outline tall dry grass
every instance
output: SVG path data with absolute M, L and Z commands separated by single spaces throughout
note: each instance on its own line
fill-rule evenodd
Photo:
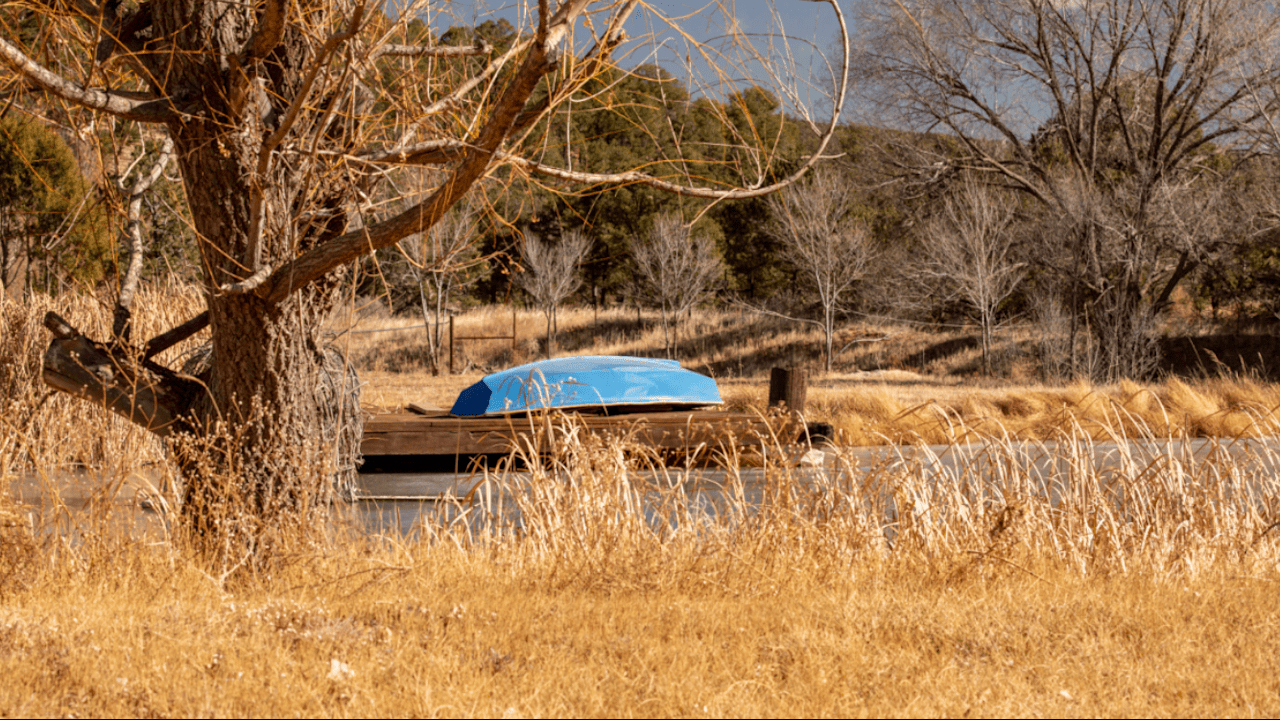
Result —
M 852 448 L 829 448 L 821 464 L 796 464 L 793 447 L 769 442 L 756 469 L 728 450 L 717 456 L 723 479 L 711 495 L 628 438 L 591 438 L 569 423 L 555 430 L 555 454 L 516 453 L 524 472 L 494 476 L 501 493 L 474 493 L 437 515 L 427 514 L 413 535 L 373 532 L 341 517 L 258 566 L 212 566 L 174 534 L 109 531 L 127 508 L 110 502 L 60 513 L 77 518 L 77 532 L 0 497 L 0 711 L 13 715 L 699 715 L 1072 715 L 1276 714 L 1280 698 L 1273 657 L 1280 631 L 1275 592 L 1280 572 L 1280 456 L 1272 446 L 1223 437 L 1200 453 L 1168 440 L 1118 448 L 1115 462 L 1100 458 L 1123 433 L 1159 438 L 1170 428 L 1235 428 L 1236 435 L 1275 435 L 1270 387 L 1226 381 L 1152 386 L 1033 388 L 1020 395 L 973 396 L 971 388 L 934 388 L 945 411 L 930 422 L 976 444 L 937 449 L 925 431 L 912 430 L 913 443 L 874 458 Z M 0 411 L 0 488 L 31 466 L 68 468 L 85 458 L 105 468 L 134 468 L 157 452 L 109 417 L 60 429 L 73 413 L 32 392 Z M 863 394 L 836 387 L 815 389 L 811 411 L 873 418 L 924 414 L 899 387 Z M 996 417 L 1051 417 L 1069 407 L 1052 442 L 1024 443 Z M 1223 408 L 1248 414 L 1253 425 L 1229 425 Z M 1196 410 L 1175 422 L 1172 405 Z M 96 475 L 113 483 L 125 470 Z
M 782 447 L 770 454 L 760 489 L 744 483 L 730 454 L 718 516 L 707 515 L 704 500 L 640 447 L 580 436 L 572 426 L 559 431 L 556 455 L 524 457 L 528 472 L 494 478 L 508 493 L 508 504 L 463 503 L 446 516 L 426 517 L 416 536 L 376 535 L 336 523 L 327 542 L 301 548 L 251 572 L 219 577 L 174 541 L 148 542 L 118 536 L 108 545 L 35 552 L 0 599 L 0 712 L 28 715 L 593 715 L 1104 714 L 1271 714 L 1280 709 L 1272 657 L 1280 632 L 1273 589 L 1280 578 L 1280 540 L 1273 524 L 1280 487 L 1272 450 L 1247 463 L 1229 453 L 1134 452 L 1114 470 L 1096 462 L 1092 439 L 1066 441 L 1061 467 L 1042 481 L 1028 472 L 1025 454 L 1014 442 L 993 442 L 952 462 L 920 446 L 849 474 L 857 459 L 837 452 L 828 469 L 792 465 Z
M 57 298 L 36 294 L 22 301 L 0 298 L 0 405 L 0 475 L 14 462 L 39 469 L 74 467 L 101 467 L 106 463 L 125 461 L 135 466 L 163 461 L 163 449 L 152 435 L 99 407 L 53 391 L 41 381 L 43 357 L 52 337 L 42 324 L 46 311 L 56 312 L 87 335 L 95 339 L 108 340 L 111 330 L 111 303 L 97 296 L 68 294 Z M 196 288 L 184 285 L 142 289 L 134 299 L 133 333 L 144 340 L 178 325 L 203 311 L 205 303 Z M 207 339 L 207 330 L 158 356 L 157 361 L 172 365 L 178 356 Z
M 845 444 L 864 445 L 922 441 L 933 443 L 959 442 L 1006 433 L 1022 439 L 1045 439 L 1076 430 L 1096 439 L 1117 433 L 1128 436 L 1223 437 L 1258 436 L 1272 425 L 1280 408 L 1280 386 L 1242 375 L 1097 385 L 1079 380 L 1064 384 L 1048 384 L 1028 379 L 1013 381 L 976 380 L 966 375 L 924 375 L 904 369 L 870 372 L 814 373 L 810 383 L 807 420 L 834 424 Z M 421 331 L 413 319 L 373 314 L 358 319 L 353 311 L 338 316 L 334 326 L 357 330 L 339 338 L 366 382 L 362 398 L 372 410 L 390 410 L 412 403 L 450 407 L 460 391 L 491 371 L 539 358 L 540 314 L 517 310 L 518 348 L 513 354 L 507 341 L 469 341 L 460 344 L 457 375 L 433 376 L 423 370 Z M 716 376 L 729 409 L 766 412 L 768 369 L 781 364 L 814 365 L 820 333 L 800 325 L 730 312 L 700 310 L 686 321 L 681 363 Z M 662 355 L 662 333 L 654 317 L 637 326 L 634 310 L 610 309 L 596 313 L 579 307 L 561 312 L 561 345 L 567 353 Z M 866 327 L 847 328 L 845 333 L 873 337 L 901 335 L 891 351 L 876 348 L 876 343 L 856 344 L 847 361 L 856 361 L 859 353 L 918 354 L 941 339 L 928 333 Z M 510 309 L 486 307 L 461 315 L 455 320 L 458 335 L 498 335 L 510 332 Z M 978 362 L 977 349 L 950 360 L 953 364 Z
M 974 387 L 947 381 L 933 383 L 917 379 L 901 384 L 861 378 L 819 380 L 808 393 L 807 420 L 832 423 L 842 444 L 859 445 L 924 442 L 934 444 L 965 442 L 1007 435 L 1020 439 L 1050 439 L 1073 434 L 1100 440 L 1114 437 L 1261 437 L 1274 433 L 1280 418 L 1280 386 L 1240 376 L 1187 380 L 1174 377 L 1157 382 L 1139 383 L 1125 380 L 1113 385 L 1094 385 L 1083 380 L 1060 386 L 1038 385 L 1012 385 L 1001 387 Z M 722 394 L 730 408 L 763 413 L 768 396 L 765 382 L 722 382 Z

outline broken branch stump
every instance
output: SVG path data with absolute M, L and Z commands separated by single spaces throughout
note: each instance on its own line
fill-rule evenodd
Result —
M 108 345 L 89 339 L 55 313 L 48 312 L 43 323 L 55 336 L 44 356 L 42 378 L 53 388 L 102 406 L 163 437 L 186 427 L 185 417 L 203 387 L 198 381 L 143 359 L 142 353 L 124 347 Z

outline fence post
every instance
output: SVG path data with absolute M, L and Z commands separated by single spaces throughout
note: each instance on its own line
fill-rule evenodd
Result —
M 768 405 L 772 407 L 784 403 L 787 411 L 795 414 L 804 413 L 807 393 L 807 373 L 804 369 L 796 368 L 775 368 L 771 369 Z
M 449 341 L 450 346 L 449 365 L 449 374 L 454 375 L 454 356 L 455 334 L 455 329 L 454 322 L 455 316 L 451 314 L 449 317 Z

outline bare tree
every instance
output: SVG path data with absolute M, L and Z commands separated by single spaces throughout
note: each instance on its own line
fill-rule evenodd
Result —
M 675 345 L 678 341 L 677 323 L 680 315 L 686 313 L 710 291 L 722 270 L 722 264 L 710 239 L 704 236 L 693 234 L 677 214 L 663 213 L 655 217 L 652 225 L 645 234 L 630 241 L 630 250 L 636 262 L 639 279 L 661 309 L 666 357 L 673 357 Z
M 544 242 L 531 232 L 525 231 L 519 251 L 526 271 L 516 276 L 516 280 L 542 310 L 547 320 L 545 354 L 549 359 L 555 353 L 555 334 L 558 327 L 556 312 L 559 305 L 581 285 L 581 277 L 577 268 L 591 248 L 591 240 L 583 231 L 577 229 L 565 232 L 557 243 Z
M 467 274 L 484 260 L 476 250 L 476 214 L 469 199 L 464 199 L 448 211 L 441 220 L 426 231 L 408 236 L 397 244 L 401 256 L 386 271 L 392 281 L 412 288 L 426 329 L 428 366 L 433 374 L 440 374 L 444 329 L 452 294 L 467 283 Z
M 428 329 L 428 352 L 432 371 L 438 374 L 443 343 L 443 330 L 451 297 L 465 274 L 476 263 L 474 243 L 476 226 L 473 218 L 467 209 L 456 206 L 428 231 L 402 240 L 399 245 L 418 279 L 417 286 L 421 312 Z
M 784 246 L 785 255 L 813 286 L 822 309 L 822 319 L 818 323 L 824 334 L 826 371 L 830 372 L 833 365 L 835 324 L 837 312 L 849 293 L 862 277 L 873 254 L 872 237 L 854 215 L 856 196 L 853 185 L 839 171 L 823 168 L 815 171 L 811 177 L 767 199 L 771 214 L 770 231 Z
M 1049 217 L 1070 228 L 1066 236 L 1047 239 L 1069 251 L 1046 268 L 1070 279 L 1073 336 L 1082 319 L 1090 324 L 1108 377 L 1141 372 L 1129 360 L 1148 356 L 1134 347 L 1151 345 L 1148 319 L 1165 307 L 1173 290 L 1202 261 L 1195 250 L 1163 243 L 1155 207 L 1162 182 L 1180 183 L 1234 157 L 1223 149 L 1248 141 L 1246 132 L 1280 107 L 1274 96 L 1258 104 L 1250 88 L 1271 87 L 1279 72 L 1280 16 L 1273 4 L 1251 0 L 1090 0 L 1086 2 L 1048 2 L 1034 0 L 872 0 L 862 6 L 867 94 L 888 116 L 919 130 L 942 130 L 952 138 L 937 153 L 900 145 L 891 149 L 903 171 L 931 181 L 970 169 L 1034 199 Z
M 88 343 L 72 326 L 49 319 L 57 337 L 46 375 L 62 389 L 109 407 L 159 434 L 195 437 L 176 458 L 188 475 L 181 510 L 185 525 L 220 555 L 255 551 L 270 532 L 300 525 L 327 506 L 331 452 L 320 446 L 326 423 L 359 423 L 321 409 L 333 394 L 323 388 L 322 322 L 335 304 L 343 270 L 354 260 L 437 225 L 460 200 L 486 184 L 515 183 L 537 174 L 559 185 L 598 189 L 627 183 L 705 199 L 756 198 L 785 187 L 823 158 L 843 109 L 848 43 L 842 41 L 830 118 L 818 122 L 791 86 L 777 89 L 793 113 L 818 132 L 814 152 L 789 174 L 779 168 L 776 145 L 742 132 L 718 103 L 740 88 L 732 77 L 787 81 L 785 34 L 757 41 L 732 31 L 719 48 L 689 47 L 689 53 L 716 61 L 715 86 L 701 88 L 720 127 L 720 155 L 667 158 L 660 169 L 591 174 L 558 164 L 546 151 L 572 102 L 588 96 L 587 83 L 620 69 L 613 58 L 631 51 L 623 29 L 640 0 L 537 0 L 523 16 L 529 21 L 497 46 L 478 38 L 470 45 L 441 45 L 439 5 L 413 1 L 393 20 L 365 0 L 215 2 L 211 0 L 154 0 L 136 4 L 105 0 L 61 0 L 25 6 L 51 24 L 61 44 L 56 56 L 22 45 L 21 33 L 0 34 L 0 87 L 37 89 L 55 99 L 126 121 L 159 125 L 172 139 L 202 261 L 208 312 L 144 346 L 148 357 L 207 323 L 212 337 L 212 366 L 196 383 L 151 361 L 119 386 L 120 376 L 76 370 L 91 358 L 70 348 Z M 395 164 L 441 168 L 441 182 L 422 201 L 382 219 L 371 199 Z M 645 6 L 650 22 L 679 30 L 678 23 Z M 652 51 L 690 35 L 649 38 Z M 844 20 L 836 0 L 827 0 L 844 37 Z M 414 35 L 409 21 L 423 17 L 429 32 Z M 739 171 L 736 181 L 708 169 L 712 166 Z M 712 7 L 731 18 L 731 6 Z M 114 358 L 94 360 L 109 369 Z
M 928 224 L 923 242 L 926 259 L 923 265 L 925 275 L 952 297 L 960 299 L 974 311 L 980 323 L 984 373 L 991 373 L 990 357 L 996 311 L 999 305 L 1012 294 L 1025 275 L 1025 264 L 1012 258 L 1013 236 L 1010 230 L 1015 216 L 1013 198 L 969 179 L 957 193 L 948 197 L 939 215 Z

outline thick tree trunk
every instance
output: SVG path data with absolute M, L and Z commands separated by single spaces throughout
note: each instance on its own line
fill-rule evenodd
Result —
M 331 443 L 336 436 L 335 422 L 358 422 L 359 418 L 337 418 L 329 409 L 337 398 L 327 397 L 320 384 L 325 355 L 315 340 L 317 304 L 304 292 L 273 308 L 251 294 L 212 299 L 211 318 L 214 327 L 211 370 L 207 381 L 210 393 L 192 409 L 198 435 L 178 448 L 185 481 L 182 509 L 183 523 L 207 541 L 211 549 L 233 556 L 238 553 L 260 553 L 275 533 L 303 529 L 325 512 L 332 497 L 332 478 L 341 468 Z
M 240 313 L 237 322 L 250 331 L 215 344 L 199 378 L 169 370 L 146 358 L 201 329 L 201 317 L 139 349 L 93 342 L 51 312 L 44 323 L 55 335 L 44 359 L 44 378 L 50 386 L 106 407 L 168 440 L 182 471 L 185 489 L 181 511 L 184 524 L 207 551 L 232 561 L 257 554 L 274 543 L 274 534 L 306 528 L 326 510 L 336 491 L 350 490 L 362 424 L 355 392 L 359 383 L 334 351 L 320 351 L 310 332 L 299 331 L 292 318 L 284 317 L 288 302 L 276 312 L 261 312 L 241 295 L 230 311 Z M 219 352 L 233 361 L 213 363 Z
M 172 128 L 205 269 L 212 348 L 208 367 L 200 376 L 208 389 L 190 408 L 191 435 L 173 444 L 184 478 L 183 521 L 207 549 L 227 559 L 261 553 L 277 534 L 311 526 L 330 504 L 334 473 L 350 473 L 358 445 L 334 451 L 344 423 L 361 423 L 357 411 L 338 412 L 336 408 L 358 406 L 358 401 L 343 403 L 341 395 L 354 396 L 356 391 L 340 367 L 338 382 L 324 376 L 325 354 L 318 334 L 336 299 L 334 279 L 317 281 L 275 304 L 250 293 L 229 292 L 219 289 L 243 280 L 265 265 L 277 265 L 347 229 L 339 198 L 331 199 L 328 219 L 310 225 L 295 218 L 298 207 L 324 208 L 323 188 L 294 175 L 288 163 L 278 163 L 266 178 L 258 175 L 258 142 L 249 134 L 227 134 L 227 124 L 209 119 Z

